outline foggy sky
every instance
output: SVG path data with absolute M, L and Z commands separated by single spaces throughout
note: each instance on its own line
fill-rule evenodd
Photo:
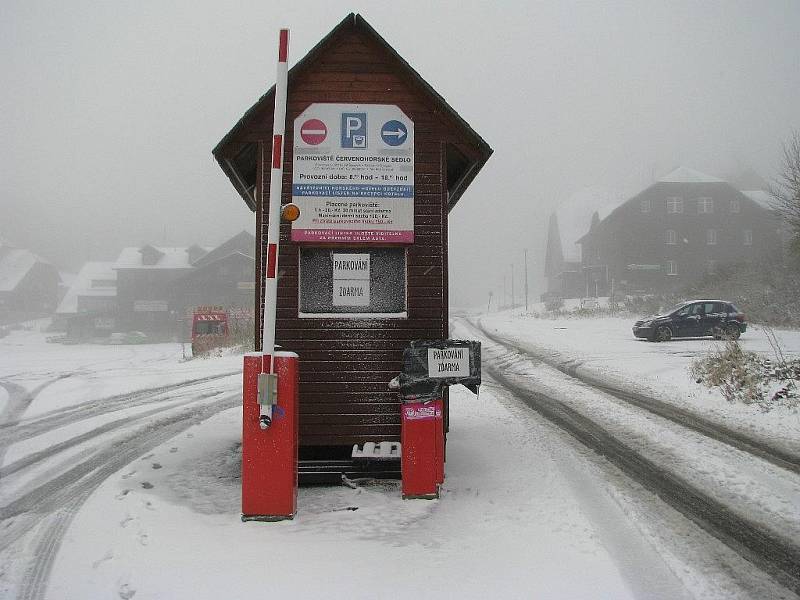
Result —
M 47 2 L 5 0 L 0 6 L 0 236 L 73 270 L 88 258 L 113 260 L 124 245 L 215 245 L 245 228 L 254 231 L 254 218 L 212 158 L 211 149 L 274 80 L 276 35 L 280 27 L 291 28 L 290 65 L 298 60 L 349 12 L 359 12 L 487 141 L 496 151 L 450 217 L 451 305 L 485 304 L 488 291 L 501 295 L 504 279 L 515 262 L 517 301 L 522 301 L 522 251 L 528 247 L 531 297 L 543 291 L 542 274 L 547 217 L 558 204 L 588 186 L 624 199 L 680 164 L 723 177 L 750 167 L 769 179 L 778 167 L 782 140 L 800 126 L 800 2 L 625 2 L 621 3 L 403 2 L 215 2 L 198 0 L 169 2 Z

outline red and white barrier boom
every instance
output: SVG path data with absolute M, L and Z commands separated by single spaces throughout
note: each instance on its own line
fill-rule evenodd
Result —
M 275 341 L 277 289 L 277 276 L 280 235 L 280 215 L 283 167 L 283 147 L 285 132 L 288 70 L 287 66 L 289 34 L 289 29 L 280 30 L 274 109 L 272 149 L 272 163 L 269 196 L 267 248 L 267 256 L 263 305 L 262 340 L 263 364 L 261 373 L 266 374 L 274 373 L 272 363 Z M 260 422 L 262 429 L 266 429 L 271 423 L 273 415 L 273 404 L 265 402 L 261 404 Z
M 266 268 L 261 276 L 265 284 L 263 302 L 262 353 L 248 354 L 244 359 L 243 403 L 242 476 L 242 520 L 276 520 L 292 518 L 296 511 L 298 444 L 298 394 L 299 368 L 297 355 L 290 352 L 275 352 L 276 311 L 283 161 L 287 88 L 287 67 L 289 30 L 283 28 L 280 33 L 275 95 L 272 148 L 272 164 L 269 196 Z

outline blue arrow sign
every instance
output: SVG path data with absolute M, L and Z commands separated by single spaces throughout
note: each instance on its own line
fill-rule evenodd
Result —
M 390 120 L 383 125 L 381 129 L 381 138 L 388 146 L 398 146 L 404 143 L 407 139 L 408 133 L 406 125 L 399 121 L 395 120 Z

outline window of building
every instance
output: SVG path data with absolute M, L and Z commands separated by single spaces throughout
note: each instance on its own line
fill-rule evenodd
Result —
M 651 211 L 651 200 L 649 199 L 641 199 L 640 202 L 640 209 L 642 213 L 650 213 Z
M 677 242 L 677 236 L 676 231 L 672 230 L 666 230 L 665 235 L 665 243 L 669 245 L 675 245 Z
M 116 280 L 110 279 L 91 279 L 91 288 L 108 287 L 116 287 Z
M 743 241 L 744 245 L 749 246 L 751 246 L 753 242 L 753 234 L 752 230 L 748 229 L 747 229 L 743 231 Z
M 406 248 L 386 247 L 358 247 L 348 248 L 300 247 L 299 294 L 299 317 L 304 318 L 362 318 L 366 317 L 383 318 L 407 318 L 406 269 Z
M 697 199 L 697 210 L 698 214 L 709 214 L 713 213 L 713 199 L 709 197 L 701 197 Z
M 666 274 L 669 275 L 676 275 L 678 274 L 677 263 L 676 261 L 670 260 L 666 262 Z
M 666 202 L 667 214 L 676 214 L 683 213 L 683 198 L 679 197 L 667 197 Z
M 708 229 L 706 232 L 706 241 L 707 245 L 717 245 L 717 230 L 713 229 Z
M 730 202 L 730 212 L 733 213 L 740 213 L 741 209 L 740 200 L 738 199 L 731 199 Z

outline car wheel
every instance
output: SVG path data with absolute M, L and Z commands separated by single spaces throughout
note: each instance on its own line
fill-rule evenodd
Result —
M 738 340 L 741 335 L 741 332 L 738 326 L 734 324 L 730 324 L 727 328 L 727 337 L 733 340 Z
M 657 328 L 655 333 L 654 340 L 658 342 L 663 341 L 670 341 L 672 337 L 672 331 L 668 326 L 664 325 Z
M 717 325 L 711 328 L 711 335 L 717 340 L 721 340 L 725 335 L 725 331 L 721 326 Z

